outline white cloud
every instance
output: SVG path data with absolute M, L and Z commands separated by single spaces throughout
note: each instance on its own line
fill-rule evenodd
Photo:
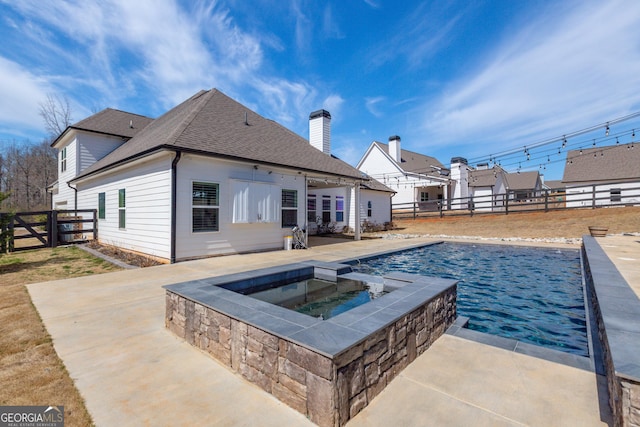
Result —
M 640 107 L 640 95 L 635 89 L 640 87 L 640 35 L 635 27 L 640 20 L 640 3 L 612 2 L 578 2 L 564 14 L 546 14 L 539 16 L 527 27 L 510 37 L 502 46 L 498 47 L 483 67 L 472 71 L 449 86 L 439 99 L 423 107 L 423 132 L 430 134 L 429 145 L 486 141 L 500 142 L 517 146 L 536 141 L 540 137 L 552 137 L 627 114 L 634 108 Z
M 332 120 L 340 121 L 342 119 L 341 115 L 342 107 L 345 101 L 340 95 L 336 94 L 331 94 L 325 98 L 325 99 L 322 103 L 323 108 L 329 111 L 332 115 Z
M 368 111 L 374 116 L 378 118 L 382 117 L 384 115 L 378 110 L 377 105 L 384 102 L 386 98 L 382 96 L 377 96 L 379 97 L 371 97 L 365 98 L 365 106 Z
M 33 74 L 16 63 L 0 57 L 0 94 L 0 116 L 2 120 L 3 126 L 27 128 L 24 131 L 41 133 L 44 137 L 43 123 L 39 114 L 39 105 L 44 99 L 50 88 L 45 80 Z M 0 132 L 8 132 L 10 129 L 0 129 Z

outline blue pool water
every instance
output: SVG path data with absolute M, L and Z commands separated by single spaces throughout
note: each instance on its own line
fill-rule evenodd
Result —
M 390 254 L 362 261 L 358 269 L 369 274 L 382 274 L 394 271 L 440 277 L 459 280 L 457 302 L 458 315 L 470 317 L 468 328 L 582 356 L 588 356 L 587 334 L 579 255 L 578 250 L 564 250 L 494 245 L 443 243 Z

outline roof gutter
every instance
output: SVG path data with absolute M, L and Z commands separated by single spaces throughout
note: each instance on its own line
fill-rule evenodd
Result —
M 177 165 L 181 158 L 182 153 L 177 150 L 171 165 L 171 220 L 170 243 L 170 261 L 172 264 L 176 262 L 176 250 L 177 218 L 176 219 L 177 211 Z

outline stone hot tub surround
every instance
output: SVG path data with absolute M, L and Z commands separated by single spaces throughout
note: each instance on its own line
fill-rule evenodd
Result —
M 341 426 L 361 410 L 401 371 L 446 331 L 456 318 L 456 281 L 400 273 L 379 277 L 351 272 L 349 265 L 312 261 L 236 274 L 210 278 L 166 286 L 166 327 L 191 344 L 209 353 L 216 359 L 321 426 Z M 383 284 L 388 294 L 327 320 L 321 320 L 252 298 L 230 290 L 260 285 L 273 281 L 297 281 L 312 277 L 334 280 L 338 275 Z

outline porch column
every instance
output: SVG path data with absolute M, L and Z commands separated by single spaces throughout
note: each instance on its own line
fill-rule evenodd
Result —
M 354 185 L 354 194 L 355 216 L 354 239 L 357 241 L 361 239 L 361 229 L 360 231 L 361 223 L 361 217 L 360 194 L 360 183 L 356 182 Z
M 443 192 L 442 209 L 445 211 L 448 205 L 448 198 L 449 184 L 444 184 L 443 187 Z

